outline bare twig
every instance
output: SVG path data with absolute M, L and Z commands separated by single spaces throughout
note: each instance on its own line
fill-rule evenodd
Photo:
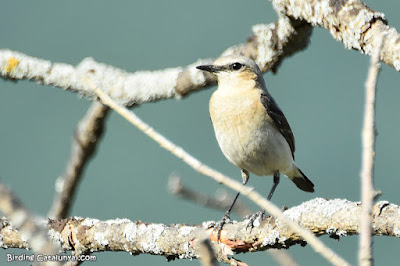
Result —
M 368 76 L 365 86 L 366 94 L 364 116 L 364 122 L 362 134 L 362 156 L 361 179 L 361 198 L 362 202 L 361 223 L 361 230 L 359 242 L 359 265 L 368 266 L 373 264 L 372 227 L 372 209 L 374 198 L 376 193 L 373 186 L 375 147 L 376 130 L 375 119 L 375 101 L 377 80 L 380 67 L 379 61 L 384 38 L 382 34 L 376 40 L 374 51 L 371 58 Z
M 53 204 L 48 215 L 49 217 L 57 220 L 59 219 L 66 218 L 71 208 L 77 186 L 83 174 L 85 167 L 94 153 L 104 130 L 104 123 L 108 113 L 109 108 L 97 101 L 94 101 L 83 118 L 79 123 L 75 132 L 75 137 L 73 141 L 70 158 L 63 175 L 56 180 L 56 193 L 54 197 Z
M 178 224 L 171 225 L 137 222 L 133 222 L 127 219 L 119 219 L 104 221 L 88 218 L 73 217 L 57 221 L 48 221 L 49 234 L 61 247 L 62 251 L 69 251 L 74 250 L 80 254 L 84 254 L 89 252 L 118 251 L 128 252 L 134 255 L 145 254 L 152 254 L 166 257 L 170 259 L 195 259 L 200 257 L 196 243 L 201 235 L 210 223 L 206 222 L 198 226 Z M 344 237 L 360 233 L 360 221 L 361 207 L 359 202 L 352 202 L 340 199 L 330 200 L 317 198 L 285 211 L 284 215 L 307 229 L 312 230 L 315 235 L 329 235 L 339 237 Z M 259 226 L 250 231 L 246 228 L 247 220 L 233 224 L 228 224 L 220 242 L 212 241 L 211 244 L 219 261 L 224 262 L 229 262 L 225 255 L 235 252 L 257 252 L 272 248 L 288 248 L 295 245 L 304 243 L 302 238 L 281 220 L 268 216 Z M 373 234 L 400 237 L 400 206 L 382 201 L 374 205 L 373 212 Z M 22 249 L 31 248 L 22 238 L 21 233 L 4 218 L 0 218 L 0 247 L 18 248 Z
M 350 265 L 348 263 L 333 251 L 326 246 L 323 242 L 318 239 L 309 231 L 301 227 L 296 223 L 284 216 L 280 209 L 257 192 L 255 192 L 253 188 L 243 186 L 242 184 L 230 178 L 207 166 L 195 158 L 178 146 L 174 144 L 145 123 L 132 112 L 128 110 L 114 101 L 106 94 L 95 86 L 88 78 L 87 80 L 88 84 L 103 102 L 145 133 L 147 135 L 158 143 L 164 148 L 182 160 L 196 171 L 212 178 L 218 182 L 223 184 L 239 192 L 252 200 L 275 217 L 284 222 L 312 246 L 315 251 L 324 257 L 333 264 L 338 265 Z M 224 230 L 221 231 L 221 237 L 224 233 Z
M 180 177 L 174 175 L 170 175 L 168 183 L 168 191 L 172 194 L 176 196 L 180 197 L 186 200 L 192 201 L 197 204 L 215 209 L 221 210 L 225 210 L 229 208 L 232 202 L 233 197 L 226 192 L 217 191 L 215 196 L 210 196 L 200 192 L 192 189 L 184 185 Z M 237 212 L 242 218 L 252 213 L 251 208 L 240 200 L 238 200 L 232 210 L 233 212 Z
M 12 193 L 10 189 L 0 182 L 0 211 L 6 215 L 9 220 L 3 220 L 0 227 L 2 229 L 8 226 L 10 221 L 15 229 L 16 227 L 20 235 L 16 237 L 15 232 L 13 235 L 16 241 L 20 245 L 24 246 L 24 242 L 28 244 L 31 249 L 36 253 L 39 253 L 47 255 L 56 255 L 57 249 L 48 237 L 46 233 L 45 221 L 42 219 L 33 215 L 27 210 L 25 208 L 16 196 Z M 56 261 L 51 261 L 45 264 L 48 265 L 61 265 Z M 0 237 L 1 241 L 4 246 L 4 237 Z M 39 265 L 44 265 L 40 263 L 35 263 Z

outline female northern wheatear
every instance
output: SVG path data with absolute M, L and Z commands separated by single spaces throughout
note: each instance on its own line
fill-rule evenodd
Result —
M 294 137 L 288 122 L 281 110 L 267 90 L 262 74 L 257 64 L 252 60 L 244 56 L 232 55 L 217 59 L 212 65 L 197 66 L 198 69 L 216 74 L 218 81 L 218 88 L 213 94 L 210 100 L 210 114 L 216 137 L 223 154 L 233 164 L 241 169 L 243 185 L 249 180 L 249 171 L 259 176 L 274 175 L 274 182 L 268 197 L 271 198 L 279 182 L 280 173 L 286 174 L 302 191 L 314 192 L 314 185 L 295 164 L 294 159 L 295 144 Z M 221 222 L 219 231 L 228 219 L 230 212 L 239 194 L 239 192 Z

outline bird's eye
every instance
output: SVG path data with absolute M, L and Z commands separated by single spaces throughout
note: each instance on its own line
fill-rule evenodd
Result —
M 241 69 L 243 65 L 237 62 L 235 64 L 234 62 L 231 66 L 231 69 L 236 70 L 237 70 Z

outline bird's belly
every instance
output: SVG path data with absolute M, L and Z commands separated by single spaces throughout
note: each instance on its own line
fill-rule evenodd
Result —
M 220 105 L 216 108 L 210 105 L 210 108 L 213 108 L 211 117 L 213 122 L 216 138 L 223 153 L 230 162 L 238 167 L 249 171 L 260 176 L 267 175 L 271 175 L 277 170 L 284 172 L 293 166 L 293 161 L 290 147 L 285 139 L 272 123 L 272 119 L 267 115 L 265 110 L 257 110 L 260 105 L 248 103 L 242 101 L 239 108 L 232 109 L 228 106 L 234 106 L 238 107 L 238 105 L 227 104 L 228 108 Z
M 271 175 L 278 170 L 283 172 L 292 167 L 293 161 L 289 146 L 284 138 L 276 129 L 271 126 L 270 128 L 266 128 L 253 132 L 248 136 L 243 136 L 240 132 L 240 127 L 232 128 L 229 133 L 218 130 L 215 131 L 217 140 L 223 153 L 230 162 L 241 169 L 245 169 L 259 176 L 267 175 Z

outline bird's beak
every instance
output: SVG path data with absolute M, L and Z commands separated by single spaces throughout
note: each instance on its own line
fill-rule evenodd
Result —
M 220 67 L 213 65 L 201 65 L 196 67 L 197 69 L 209 72 L 215 73 L 220 71 Z

